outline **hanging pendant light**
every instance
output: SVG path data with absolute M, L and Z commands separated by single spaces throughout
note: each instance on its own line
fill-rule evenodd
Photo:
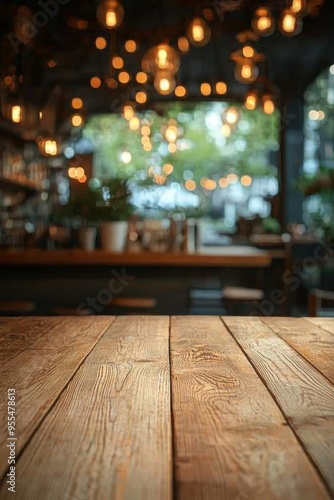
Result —
M 283 12 L 278 24 L 280 32 L 284 35 L 289 37 L 296 36 L 302 32 L 303 26 L 303 22 L 301 18 L 292 11 L 286 8 Z
M 290 7 L 292 12 L 296 14 L 302 15 L 304 14 L 306 10 L 307 4 L 306 0 L 292 0 L 291 7 Z
M 231 55 L 231 59 L 236 63 L 235 70 L 235 77 L 238 82 L 248 84 L 253 83 L 257 78 L 259 74 L 259 69 L 257 63 L 264 60 L 264 55 L 258 53 L 250 44 L 245 44 L 242 48 L 235 52 Z
M 270 115 L 274 113 L 276 108 L 273 96 L 270 94 L 264 94 L 262 100 L 263 106 L 263 110 L 266 114 Z
M 254 17 L 252 21 L 252 25 L 253 31 L 257 34 L 261 36 L 269 36 L 274 33 L 275 27 L 275 20 L 272 14 L 269 9 L 261 7 L 256 10 L 254 14 Z
M 58 155 L 59 151 L 59 147 L 57 142 L 54 138 L 50 137 L 39 137 L 37 140 L 38 145 L 40 152 L 43 156 L 50 157 L 54 157 Z
M 23 120 L 23 109 L 21 105 L 16 104 L 10 107 L 10 117 L 13 122 L 17 124 L 21 123 Z
M 187 30 L 187 37 L 189 41 L 193 46 L 198 47 L 202 47 L 208 44 L 211 38 L 211 30 L 209 26 L 205 20 L 201 18 L 194 18 L 189 24 Z
M 142 63 L 142 68 L 145 73 L 149 73 L 154 76 L 158 71 L 167 71 L 172 74 L 176 74 L 180 67 L 180 56 L 178 52 L 168 44 L 160 44 L 148 50 L 144 56 Z
M 168 71 L 164 70 L 161 70 L 156 73 L 154 80 L 154 84 L 155 88 L 160 95 L 170 95 L 174 90 L 176 86 L 176 81 L 174 75 Z
M 119 27 L 122 23 L 124 18 L 124 10 L 122 4 L 117 0 L 103 0 L 97 8 L 97 18 L 101 25 L 109 29 L 115 29 Z
M 246 109 L 251 110 L 255 110 L 258 105 L 259 101 L 259 98 L 257 92 L 253 90 L 252 90 L 248 92 L 246 96 L 244 105 Z
M 226 124 L 232 127 L 236 126 L 240 120 L 241 116 L 239 109 L 233 106 L 230 106 L 230 107 L 226 109 L 223 115 L 223 124 Z

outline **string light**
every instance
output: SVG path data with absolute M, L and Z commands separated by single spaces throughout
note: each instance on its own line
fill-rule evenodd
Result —
M 268 94 L 263 96 L 263 109 L 265 113 L 269 115 L 274 113 L 275 111 L 275 104 L 271 95 Z
M 257 34 L 261 36 L 269 36 L 274 33 L 275 27 L 275 21 L 269 9 L 261 7 L 255 11 L 253 20 L 252 25 L 253 31 Z
M 279 24 L 279 28 L 282 34 L 286 36 L 295 36 L 301 33 L 303 26 L 303 22 L 301 18 L 297 17 L 295 13 L 288 9 L 285 9 L 282 14 Z
M 107 46 L 107 42 L 105 38 L 103 37 L 97 37 L 95 41 L 96 48 L 99 50 L 104 50 Z
M 138 104 L 145 104 L 147 101 L 148 97 L 146 93 L 147 92 L 142 91 L 138 91 L 140 92 L 137 92 L 135 98 Z
M 125 50 L 129 53 L 134 53 L 137 49 L 137 45 L 135 41 L 133 40 L 127 40 L 125 44 Z
M 82 109 L 83 107 L 83 100 L 80 98 L 73 98 L 71 102 L 72 108 L 75 109 Z
M 173 165 L 169 164 L 165 164 L 162 169 L 165 175 L 171 175 L 173 173 L 174 169 Z
M 187 89 L 184 86 L 180 85 L 175 88 L 175 95 L 180 98 L 181 98 L 185 97 L 187 93 Z
M 291 9 L 292 12 L 296 14 L 299 14 L 304 12 L 306 8 L 306 0 L 292 0 Z
M 229 181 L 225 178 L 221 178 L 219 181 L 219 186 L 223 189 L 228 187 L 229 185 Z
M 227 90 L 227 86 L 226 83 L 222 82 L 217 82 L 215 87 L 216 91 L 217 94 L 222 95 L 226 94 Z
M 195 181 L 193 180 L 187 180 L 185 183 L 185 188 L 189 191 L 195 191 L 197 186 Z
M 159 94 L 164 95 L 169 95 L 174 91 L 176 84 L 176 82 L 174 76 L 170 72 L 166 71 L 158 71 L 155 76 L 154 83 L 155 88 Z
M 203 96 L 207 96 L 211 95 L 212 89 L 210 84 L 208 83 L 202 83 L 200 89 L 200 91 Z
M 249 176 L 247 175 L 243 175 L 245 176 L 242 176 L 240 181 L 243 186 L 245 187 L 249 187 L 252 183 L 252 178 Z
M 258 104 L 258 97 L 256 93 L 257 92 L 251 91 L 246 95 L 245 103 L 245 107 L 249 110 L 255 110 Z
M 189 52 L 190 47 L 188 39 L 185 37 L 180 37 L 178 40 L 178 47 L 181 52 L 185 54 Z
M 233 126 L 237 124 L 240 119 L 241 115 L 239 110 L 235 107 L 229 107 L 224 113 L 223 117 L 223 121 L 230 126 Z
M 21 123 L 22 119 L 22 107 L 19 105 L 13 105 L 11 109 L 11 118 L 14 123 Z
M 130 119 L 129 124 L 129 128 L 134 131 L 139 129 L 140 127 L 140 121 L 138 117 L 136 116 L 134 116 L 134 117 Z
M 238 176 L 236 174 L 232 173 L 231 173 L 227 176 L 227 180 L 229 184 L 236 184 L 238 181 Z
M 120 83 L 125 84 L 127 84 L 130 80 L 130 74 L 128 72 L 124 71 L 123 71 L 119 74 L 118 78 Z
M 145 84 L 147 82 L 148 78 L 147 74 L 144 72 L 141 71 L 137 73 L 136 77 L 136 81 L 141 84 Z
M 90 81 L 90 84 L 92 88 L 96 89 L 100 88 L 102 83 L 100 78 L 98 77 L 92 77 Z
M 76 114 L 72 116 L 71 119 L 72 126 L 76 127 L 80 127 L 83 123 L 83 117 L 81 115 L 77 114 Z
M 112 65 L 115 69 L 122 69 L 124 65 L 124 63 L 123 59 L 119 56 L 114 56 L 111 61 Z

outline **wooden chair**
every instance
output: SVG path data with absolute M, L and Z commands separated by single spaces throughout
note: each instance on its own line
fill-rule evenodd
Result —
M 24 300 L 4 299 L 0 299 L 0 315 L 4 316 L 8 315 L 8 316 L 12 315 L 15 316 L 26 315 L 32 312 L 35 308 L 35 304 L 31 301 Z
M 313 289 L 309 294 L 308 307 L 309 317 L 334 317 L 334 291 L 325 291 L 317 289 Z M 332 308 L 327 307 L 325 308 L 322 307 L 323 303 L 327 305 L 332 304 Z

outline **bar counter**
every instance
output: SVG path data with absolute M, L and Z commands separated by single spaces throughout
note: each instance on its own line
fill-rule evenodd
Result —
M 1 394 L 0 417 L 2 431 L 0 438 L 0 499 L 151 500 L 259 500 L 328 500 L 334 496 L 334 319 L 252 318 L 228 317 L 135 317 L 0 319 L 0 388 Z M 8 454 L 14 452 L 15 463 L 9 477 Z M 9 413 L 16 415 L 9 428 L 7 418 Z M 8 491 L 10 478 L 15 490 Z
M 42 250 L 0 251 L 0 266 L 91 266 L 106 266 L 111 265 L 122 266 L 185 266 L 190 267 L 194 266 L 203 267 L 252 267 L 261 268 L 270 266 L 272 257 L 270 252 L 247 246 L 229 246 L 227 247 L 203 247 L 198 253 L 172 252 L 155 253 L 151 252 L 136 252 L 110 253 L 99 250 L 88 252 L 79 249 L 50 251 Z

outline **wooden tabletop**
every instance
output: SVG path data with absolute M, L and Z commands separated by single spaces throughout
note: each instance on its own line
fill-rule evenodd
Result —
M 12 498 L 7 482 L 9 443 L 13 443 L 14 435 L 8 439 L 7 422 L 9 395 L 15 394 L 15 477 L 16 499 L 137 500 L 178 500 L 265 499 L 318 500 L 334 498 L 334 319 L 245 318 L 225 317 L 134 317 L 42 318 L 0 319 L 0 356 L 1 422 L 0 445 L 1 499 Z
M 161 253 L 145 252 L 134 252 L 114 253 L 97 250 L 90 252 L 76 249 L 72 250 L 60 250 L 54 251 L 36 250 L 14 251 L 0 251 L 0 265 L 11 266 L 71 266 L 102 265 L 139 266 L 187 266 L 212 267 L 216 266 L 223 267 L 269 267 L 272 260 L 271 253 L 248 246 L 229 246 L 227 247 L 203 247 L 198 253 L 176 252 L 165 252 Z

